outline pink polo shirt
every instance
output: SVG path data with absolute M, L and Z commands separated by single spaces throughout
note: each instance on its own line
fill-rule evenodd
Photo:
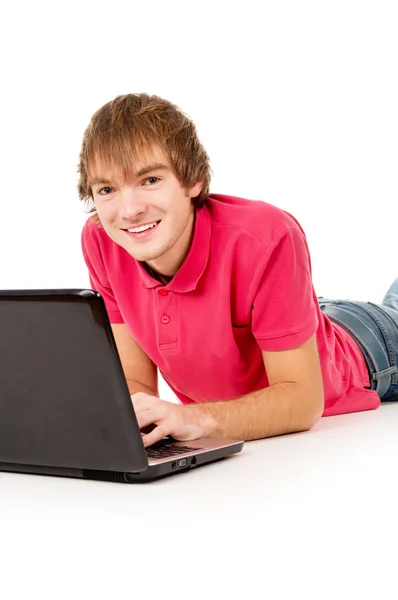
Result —
M 82 231 L 82 249 L 89 272 L 91 287 L 103 295 L 111 324 L 125 323 L 133 337 L 158 367 L 164 379 L 182 402 L 187 403 L 237 398 L 269 385 L 261 351 L 285 350 L 301 345 L 316 332 L 322 370 L 325 398 L 324 416 L 376 408 L 381 403 L 376 393 L 363 387 L 369 385 L 369 375 L 360 349 L 345 331 L 333 323 L 320 310 L 312 283 L 310 258 L 305 236 L 296 218 L 269 203 L 213 194 L 207 198 L 204 207 L 196 212 L 194 237 L 188 256 L 170 283 L 165 287 L 147 273 L 143 266 L 112 240 L 101 226 L 88 219 Z

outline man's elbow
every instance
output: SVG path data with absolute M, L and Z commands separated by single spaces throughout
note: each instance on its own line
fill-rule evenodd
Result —
M 321 393 L 313 394 L 305 415 L 303 424 L 304 426 L 302 430 L 305 431 L 309 430 L 315 426 L 318 422 L 322 416 L 324 409 L 324 396 L 323 389 Z

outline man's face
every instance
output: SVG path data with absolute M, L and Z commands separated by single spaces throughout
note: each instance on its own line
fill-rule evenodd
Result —
M 131 183 L 124 183 L 119 173 L 104 171 L 97 167 L 95 176 L 91 182 L 91 187 L 96 209 L 101 223 L 109 236 L 137 260 L 146 262 L 150 261 L 153 267 L 164 273 L 177 270 L 184 259 L 189 248 L 194 218 L 194 210 L 190 199 L 200 194 L 201 184 L 197 184 L 191 190 L 185 190 L 181 185 L 171 169 L 167 158 L 159 151 L 154 151 L 152 156 L 134 165 L 134 177 Z

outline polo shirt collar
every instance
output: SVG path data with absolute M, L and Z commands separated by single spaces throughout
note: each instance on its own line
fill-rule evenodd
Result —
M 208 208 L 206 202 L 201 209 L 197 210 L 195 214 L 194 233 L 191 247 L 185 260 L 171 281 L 165 286 L 149 275 L 142 262 L 136 260 L 137 269 L 143 286 L 147 288 L 164 287 L 171 291 L 178 292 L 186 292 L 193 291 L 196 287 L 206 267 L 209 258 L 211 235 L 211 220 Z

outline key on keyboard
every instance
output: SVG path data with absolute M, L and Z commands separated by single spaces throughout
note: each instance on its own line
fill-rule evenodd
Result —
M 190 447 L 182 445 L 178 445 L 172 442 L 166 442 L 162 441 L 157 443 L 156 443 L 146 449 L 147 455 L 150 458 L 166 458 L 171 457 L 176 455 L 180 455 L 186 452 L 191 452 L 197 450 L 201 450 L 201 448 Z

